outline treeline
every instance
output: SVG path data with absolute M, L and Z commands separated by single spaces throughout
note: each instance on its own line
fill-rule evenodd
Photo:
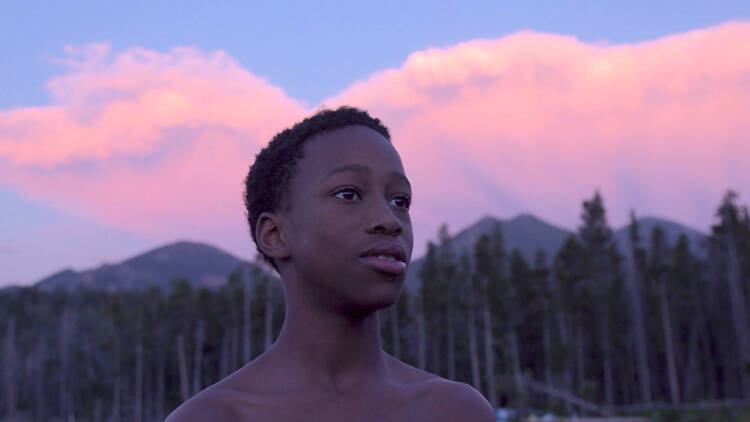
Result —
M 482 392 L 496 407 L 543 408 L 560 413 L 619 413 L 643 404 L 676 404 L 747 398 L 750 394 L 750 337 L 747 312 L 750 269 L 750 220 L 747 207 L 739 205 L 736 195 L 729 191 L 718 208 L 715 223 L 704 245 L 691 245 L 685 235 L 672 244 L 658 226 L 651 234 L 641 233 L 633 214 L 627 251 L 618 250 L 599 194 L 584 202 L 580 227 L 553 257 L 538 251 L 531 261 L 518 251 L 506 248 L 499 225 L 468 250 L 457 250 L 444 226 L 435 243 L 430 243 L 419 275 L 423 283 L 418 292 L 404 291 L 397 305 L 379 312 L 384 349 L 405 362 L 445 377 L 469 383 Z M 280 282 L 261 271 L 238 270 L 219 290 L 194 289 L 187 280 L 173 280 L 169 290 L 107 292 L 90 290 L 45 292 L 34 288 L 10 289 L 0 294 L 2 352 L 0 404 L 7 420 L 160 421 L 178 404 L 268 349 L 278 333 L 285 313 Z
M 95 290 L 57 291 L 49 292 L 34 288 L 13 289 L 0 294 L 0 310 L 3 316 L 2 383 L 0 398 L 5 420 L 32 421 L 161 421 L 178 405 L 202 389 L 234 371 L 268 348 L 280 330 L 283 319 L 283 294 L 279 281 L 261 272 L 238 269 L 221 288 L 214 290 L 193 288 L 187 279 L 173 280 L 167 292 L 155 287 L 145 291 L 126 291 L 108 292 Z

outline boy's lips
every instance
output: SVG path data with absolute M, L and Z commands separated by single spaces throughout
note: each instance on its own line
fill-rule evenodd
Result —
M 399 275 L 405 273 L 407 267 L 405 253 L 403 249 L 398 244 L 389 243 L 385 244 L 379 244 L 372 247 L 361 255 L 361 259 L 371 266 L 378 270 L 395 275 Z
M 400 275 L 406 272 L 406 263 L 401 261 L 393 260 L 389 260 L 373 256 L 367 256 L 360 258 L 364 261 L 369 265 L 380 271 L 395 275 Z

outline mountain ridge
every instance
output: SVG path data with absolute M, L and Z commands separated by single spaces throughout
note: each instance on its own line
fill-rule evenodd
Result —
M 527 260 L 532 263 L 537 250 L 545 251 L 549 264 L 568 236 L 578 234 L 573 231 L 553 225 L 529 213 L 522 213 L 514 217 L 506 220 L 490 216 L 484 216 L 475 223 L 459 232 L 451 238 L 455 253 L 467 252 L 471 256 L 473 246 L 481 235 L 490 233 L 495 223 L 500 223 L 505 249 L 509 252 L 517 248 Z M 648 248 L 653 228 L 658 226 L 664 229 L 668 244 L 675 244 L 680 234 L 685 233 L 689 240 L 691 251 L 703 257 L 705 253 L 702 248 L 707 235 L 697 230 L 673 221 L 656 217 L 647 216 L 636 219 L 639 226 L 641 241 L 641 247 Z M 421 257 L 411 262 L 407 275 L 405 288 L 411 292 L 416 292 L 421 284 L 418 276 L 424 257 Z M 619 250 L 623 254 L 627 251 L 630 223 L 616 229 L 612 229 L 612 233 Z
M 99 288 L 112 291 L 147 288 L 151 286 L 167 287 L 171 279 L 186 278 L 195 286 L 215 288 L 226 282 L 229 276 L 240 268 L 251 274 L 258 268 L 255 264 L 240 259 L 220 249 L 205 243 L 186 241 L 178 241 L 151 249 L 114 264 L 104 264 L 97 267 L 81 271 L 65 268 L 32 284 L 37 287 L 46 290 L 61 288 L 69 290 L 81 287 Z M 463 229 L 450 238 L 457 253 L 465 252 L 471 255 L 473 246 L 481 235 L 490 233 L 495 224 L 500 224 L 506 250 L 518 249 L 531 263 L 537 250 L 544 250 L 550 262 L 566 239 L 575 232 L 551 224 L 529 213 L 523 213 L 509 219 L 502 219 L 489 215 L 484 216 L 471 225 Z M 643 247 L 647 247 L 654 227 L 663 227 L 669 244 L 675 243 L 680 233 L 687 234 L 692 250 L 700 255 L 706 235 L 694 229 L 672 221 L 656 217 L 643 217 L 638 219 Z M 407 274 L 405 289 L 416 292 L 421 284 L 418 276 L 424 257 L 412 260 Z M 613 231 L 613 236 L 621 252 L 626 251 L 630 223 Z
M 46 291 L 61 288 L 68 290 L 82 287 L 97 288 L 111 291 L 120 290 L 139 290 L 154 286 L 166 287 L 171 280 L 178 278 L 187 278 L 192 285 L 214 289 L 227 281 L 229 275 L 241 268 L 245 270 L 252 270 L 256 265 L 240 259 L 226 252 L 205 243 L 185 241 L 178 241 L 149 250 L 114 264 L 105 264 L 79 272 L 69 268 L 64 269 L 33 284 Z

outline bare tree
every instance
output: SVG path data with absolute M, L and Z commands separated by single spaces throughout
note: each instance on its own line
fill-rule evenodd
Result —
M 639 246 L 640 236 L 637 222 L 634 211 L 631 211 L 631 222 L 629 232 L 628 252 L 626 255 L 627 265 L 626 280 L 631 308 L 631 317 L 633 326 L 636 355 L 636 360 L 638 371 L 638 378 L 641 394 L 641 398 L 644 403 L 651 403 L 650 374 L 648 364 L 648 360 L 642 298 L 641 275 L 637 268 L 636 261 L 639 251 Z
M 264 350 L 268 350 L 271 346 L 273 342 L 273 319 L 274 315 L 273 290 L 273 281 L 264 275 L 263 280 L 265 291 L 265 307 L 264 318 L 265 322 L 264 333 Z
M 249 362 L 251 358 L 252 352 L 251 323 L 251 275 L 249 269 L 245 269 L 243 276 L 243 315 L 242 342 L 242 364 Z
M 39 335 L 36 342 L 35 363 L 34 388 L 34 404 L 36 421 L 46 420 L 46 403 L 44 391 L 46 352 L 46 346 L 43 335 Z
M 176 342 L 178 365 L 180 388 L 181 398 L 183 402 L 188 400 L 190 398 L 189 387 L 189 379 L 185 347 L 184 337 L 181 333 L 177 338 Z
M 59 388 L 60 416 L 67 419 L 70 409 L 71 401 L 69 397 L 70 392 L 69 387 L 69 375 L 70 343 L 72 335 L 72 311 L 67 304 L 60 322 L 60 340 L 59 344 L 60 350 L 60 379 Z
M 494 408 L 497 404 L 497 385 L 495 375 L 495 371 L 494 358 L 495 354 L 494 349 L 494 339 L 491 310 L 489 304 L 486 291 L 481 298 L 482 313 L 484 333 L 484 349 L 485 369 L 487 376 L 487 399 Z
M 472 384 L 475 389 L 481 391 L 481 383 L 479 367 L 479 359 L 477 341 L 475 306 L 475 289 L 473 283 L 470 281 L 469 285 L 467 317 L 467 326 L 469 345 L 469 355 L 472 379 Z
M 398 302 L 391 306 L 389 311 L 390 319 L 390 323 L 391 333 L 393 348 L 393 356 L 397 358 L 397 359 L 401 359 L 401 352 L 399 323 Z
M 426 335 L 424 311 L 424 301 L 423 294 L 421 293 L 414 298 L 417 303 L 416 307 L 417 321 L 417 339 L 418 343 L 417 358 L 417 366 L 419 369 L 426 370 Z
M 135 363 L 135 373 L 134 380 L 135 378 L 134 395 L 135 393 L 134 402 L 134 422 L 142 422 L 143 418 L 143 365 L 143 340 L 139 329 L 136 346 L 135 355 L 136 360 Z
M 193 395 L 197 394 L 202 388 L 201 375 L 203 351 L 205 339 L 205 322 L 200 318 L 196 327 L 195 342 L 196 340 L 195 349 L 193 376 Z
M 15 332 L 15 316 L 11 315 L 7 321 L 6 335 L 4 349 L 4 392 L 6 408 L 6 416 L 9 421 L 15 419 L 16 405 L 16 370 L 18 365 L 16 355 Z
M 120 345 L 119 332 L 115 329 L 114 336 L 114 375 L 112 395 L 112 412 L 110 420 L 112 422 L 120 422 L 120 401 L 121 379 L 120 356 Z

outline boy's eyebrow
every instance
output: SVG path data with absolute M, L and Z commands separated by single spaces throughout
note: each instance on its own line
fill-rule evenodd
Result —
M 336 174 L 343 172 L 347 172 L 366 173 L 368 174 L 372 172 L 371 168 L 368 166 L 360 164 L 349 164 L 333 169 L 327 173 L 323 180 L 324 181 Z M 410 187 L 412 187 L 407 177 L 401 173 L 395 171 L 391 173 L 396 177 L 403 180 Z

